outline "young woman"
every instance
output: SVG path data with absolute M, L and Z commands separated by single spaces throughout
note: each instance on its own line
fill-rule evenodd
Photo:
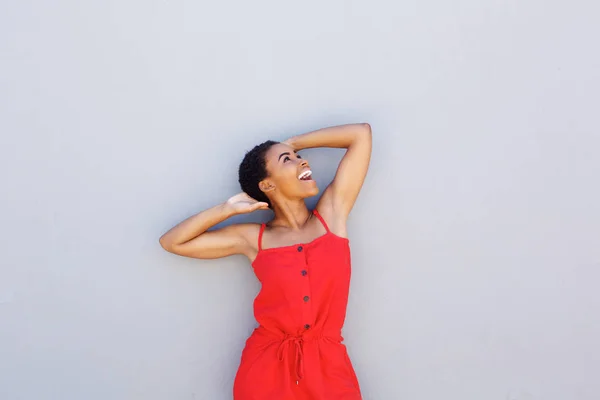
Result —
M 361 400 L 359 384 L 341 335 L 345 318 L 351 271 L 350 251 L 346 222 L 367 174 L 371 152 L 371 127 L 367 124 L 350 124 L 326 128 L 292 137 L 282 142 L 267 141 L 255 147 L 245 155 L 239 169 L 239 181 L 243 191 L 221 204 L 194 215 L 175 226 L 159 239 L 165 250 L 182 256 L 210 259 L 239 254 L 247 256 L 262 287 L 254 302 L 254 312 L 258 325 L 246 342 L 234 383 L 234 400 Z M 319 193 L 308 163 L 296 151 L 317 147 L 330 147 L 347 149 L 339 165 L 334 180 L 327 186 L 313 211 L 306 208 L 305 199 Z M 275 214 L 267 224 L 245 223 L 209 230 L 213 226 L 236 214 L 248 213 L 260 209 L 271 209 Z

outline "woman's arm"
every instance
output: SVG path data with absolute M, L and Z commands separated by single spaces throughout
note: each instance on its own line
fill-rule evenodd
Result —
M 258 209 L 268 209 L 268 203 L 258 202 L 243 192 L 232 197 L 224 203 L 205 210 L 186 219 L 161 236 L 159 242 L 164 249 L 172 253 L 184 256 L 203 259 L 210 259 L 223 257 L 235 254 L 245 254 L 249 256 L 253 248 L 251 243 L 252 231 L 256 224 L 236 224 L 210 231 L 208 229 L 234 215 L 248 213 Z
M 340 219 L 345 221 L 354 204 L 362 186 L 367 173 L 371 155 L 372 141 L 371 127 L 367 122 L 358 124 L 351 124 L 325 128 L 292 137 L 284 142 L 297 150 L 318 147 L 346 148 L 347 150 L 339 165 L 334 179 L 324 192 L 319 201 L 317 207 L 332 214 L 336 220 Z

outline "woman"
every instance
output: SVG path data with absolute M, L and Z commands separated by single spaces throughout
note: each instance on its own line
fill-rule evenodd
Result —
M 350 280 L 350 251 L 346 228 L 346 221 L 358 195 L 367 172 L 371 153 L 371 127 L 367 124 L 351 124 L 326 128 L 292 137 L 282 142 L 267 141 L 255 147 L 245 155 L 239 169 L 239 179 L 243 192 L 218 205 L 192 216 L 171 229 L 161 237 L 160 244 L 168 251 L 182 256 L 210 259 L 239 254 L 247 255 L 262 286 L 254 302 L 254 314 L 259 325 L 246 342 L 234 383 L 234 400 L 361 400 L 359 384 L 341 336 L 346 310 Z M 327 187 L 313 210 L 308 210 L 304 200 L 319 193 L 308 163 L 296 151 L 315 147 L 347 148 L 333 180 Z M 275 217 L 267 224 L 245 223 L 209 230 L 215 225 L 234 215 L 252 212 L 259 209 L 272 209 Z

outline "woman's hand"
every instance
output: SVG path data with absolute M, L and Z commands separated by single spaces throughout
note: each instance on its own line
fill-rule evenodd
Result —
M 295 145 L 294 142 L 294 137 L 290 137 L 282 142 L 282 143 L 287 145 L 291 147 L 295 150 L 298 150 Z
M 233 196 L 226 201 L 227 207 L 235 214 L 243 214 L 252 212 L 258 210 L 269 210 L 269 205 L 265 202 L 261 202 L 254 199 L 244 192 L 242 192 Z

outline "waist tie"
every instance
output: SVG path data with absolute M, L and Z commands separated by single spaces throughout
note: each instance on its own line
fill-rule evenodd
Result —
M 279 361 L 284 362 L 290 354 L 290 346 L 294 346 L 293 356 L 294 370 L 294 375 L 297 385 L 304 376 L 304 350 L 303 346 L 306 341 L 323 341 L 331 343 L 340 343 L 343 341 L 343 337 L 336 335 L 325 335 L 321 334 L 316 336 L 312 335 L 304 335 L 296 336 L 288 334 L 281 340 L 278 348 L 277 355 Z M 286 376 L 289 376 L 289 367 L 286 371 Z
M 304 376 L 303 351 L 303 336 L 294 336 L 288 335 L 282 341 L 279 346 L 277 354 L 279 361 L 284 361 L 289 354 L 289 349 L 290 345 L 294 346 L 294 370 L 296 381 L 296 385 Z

